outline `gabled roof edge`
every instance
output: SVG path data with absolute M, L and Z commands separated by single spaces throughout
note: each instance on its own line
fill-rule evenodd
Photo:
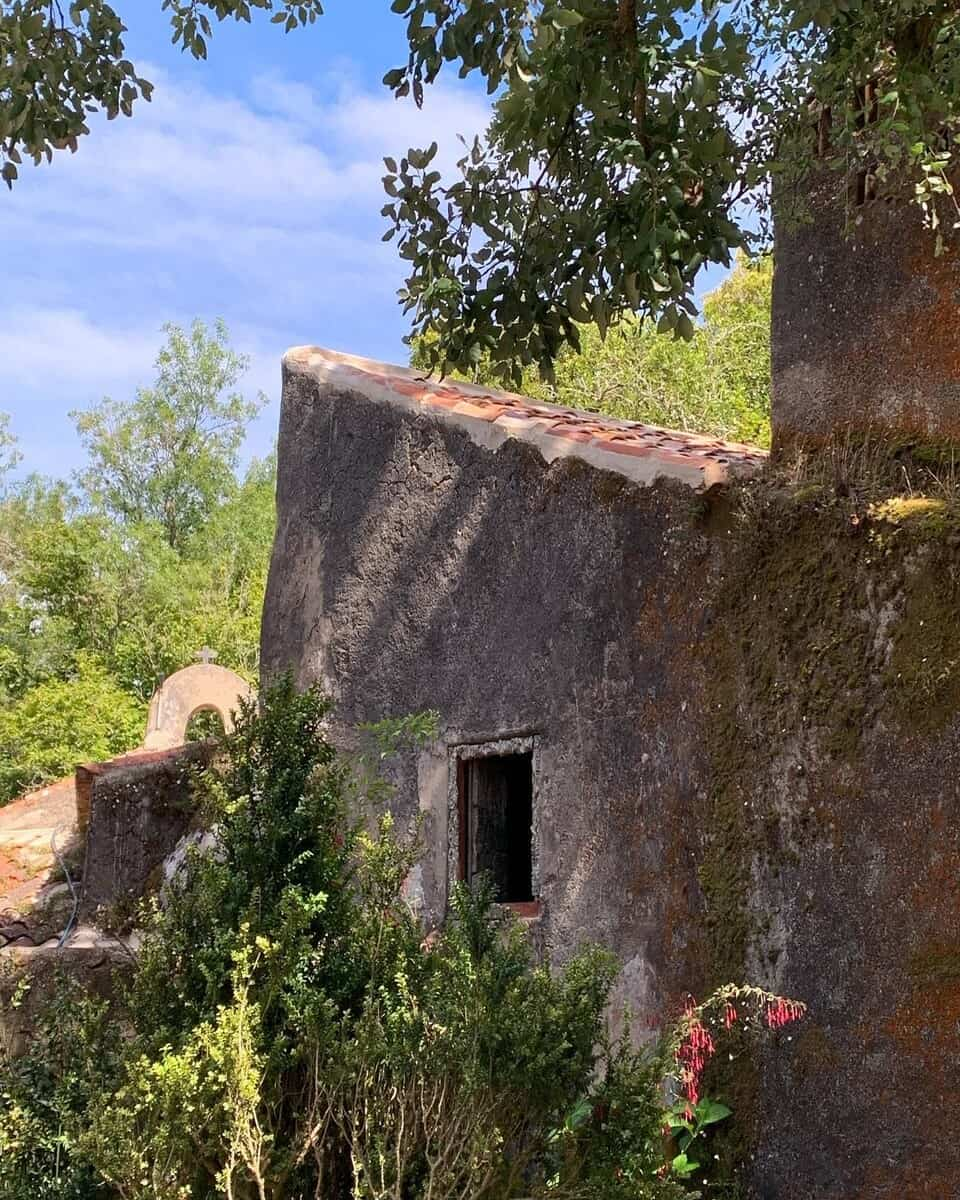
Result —
M 533 444 L 548 462 L 564 456 L 575 456 L 600 469 L 613 471 L 645 486 L 661 478 L 675 479 L 697 490 L 705 490 L 736 477 L 749 476 L 760 469 L 768 454 L 758 447 L 653 426 L 544 403 L 504 391 L 452 380 L 435 381 L 415 370 L 311 346 L 294 347 L 282 357 L 285 371 L 309 375 L 330 387 L 357 391 L 374 401 L 432 415 L 463 427 L 477 443 L 493 450 L 511 437 Z

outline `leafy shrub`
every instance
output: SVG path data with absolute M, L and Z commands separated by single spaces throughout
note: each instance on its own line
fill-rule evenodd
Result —
M 44 1004 L 32 1003 L 25 980 L 10 989 L 12 1009 L 31 1002 L 32 1048 L 21 1056 L 9 1056 L 0 1044 L 0 1195 L 6 1200 L 87 1200 L 102 1194 L 96 1169 L 82 1156 L 71 1152 L 71 1130 L 83 1124 L 91 1096 L 99 1087 L 110 1088 L 117 1069 L 119 1041 L 105 1002 L 91 996 L 74 980 L 64 975 L 56 979 Z
M 78 762 L 109 759 L 140 744 L 145 726 L 146 708 L 118 685 L 94 656 L 79 652 L 73 672 L 65 679 L 50 679 L 36 685 L 0 711 L 0 805 L 32 788 L 57 779 L 71 772 Z
M 0 1080 L 36 1073 L 49 1081 L 32 1104 L 23 1087 L 0 1086 L 0 1126 L 17 1115 L 34 1129 L 35 1152 L 18 1143 L 0 1158 L 0 1198 L 27 1200 L 29 1178 L 66 1180 L 57 1195 L 85 1198 L 94 1180 L 106 1195 L 159 1200 L 321 1197 L 325 1200 L 508 1200 L 519 1196 L 579 1200 L 671 1200 L 687 1193 L 664 1154 L 664 1069 L 676 1070 L 692 1018 L 662 1059 L 607 1040 L 603 1015 L 616 965 L 602 950 L 586 949 L 557 973 L 535 963 L 522 929 L 492 904 L 488 891 L 456 889 L 447 927 L 427 939 L 404 897 L 404 883 L 420 852 L 416 829 L 400 835 L 389 815 L 369 820 L 368 800 L 381 807 L 383 784 L 336 755 L 324 738 L 325 704 L 315 691 L 298 694 L 288 678 L 266 691 L 259 714 L 247 704 L 224 745 L 223 762 L 197 781 L 213 831 L 213 847 L 190 854 L 181 872 L 145 914 L 138 963 L 106 1029 L 94 1010 L 79 1032 L 46 1031 L 33 1048 L 33 1065 L 5 1064 Z M 389 727 L 388 742 L 423 733 L 429 724 L 417 719 Z M 86 1073 L 71 1066 L 77 1041 L 93 1046 L 101 1038 L 105 1052 L 85 1055 Z M 122 1052 L 116 1053 L 116 1028 L 124 1029 Z

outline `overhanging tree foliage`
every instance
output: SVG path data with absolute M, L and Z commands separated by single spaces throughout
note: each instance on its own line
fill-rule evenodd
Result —
M 595 327 L 583 329 L 579 354 L 566 347 L 559 353 L 551 381 L 541 380 L 534 366 L 524 372 L 520 387 L 524 395 L 573 408 L 584 408 L 617 417 L 769 447 L 771 432 L 771 359 L 770 348 L 772 257 L 758 256 L 752 259 L 742 258 L 718 288 L 702 298 L 703 317 L 690 341 L 658 336 L 651 325 L 628 316 L 603 339 Z M 415 340 L 411 364 L 420 369 L 430 366 L 430 339 Z M 489 384 L 497 382 L 485 359 L 467 377 L 476 383 Z
M 956 214 L 949 183 L 960 125 L 960 10 L 953 0 L 484 0 L 394 0 L 391 8 L 406 20 L 409 61 L 385 75 L 386 86 L 418 103 L 445 65 L 482 77 L 497 103 L 487 138 L 469 147 L 458 182 L 448 183 L 433 166 L 433 146 L 387 162 L 388 218 L 411 270 L 402 297 L 416 334 L 434 329 L 436 362 L 464 369 L 484 358 L 516 380 L 530 363 L 548 372 L 562 345 L 579 343 L 578 325 L 592 322 L 602 331 L 627 310 L 656 317 L 660 328 L 688 338 L 693 331 L 692 283 L 702 263 L 729 263 L 732 252 L 766 231 L 770 180 L 777 179 L 786 198 L 819 153 L 825 162 L 914 197 L 934 226 L 944 224 L 941 208 Z M 66 10 L 48 0 L 0 0 L 0 141 L 5 179 L 12 183 L 22 152 L 41 158 L 60 146 L 74 148 L 91 110 L 128 113 L 150 87 L 123 56 L 123 25 L 106 0 L 77 0 Z M 205 57 L 213 20 L 251 20 L 257 9 L 288 30 L 315 21 L 323 9 L 318 0 L 161 0 L 171 16 L 174 39 L 197 58 Z

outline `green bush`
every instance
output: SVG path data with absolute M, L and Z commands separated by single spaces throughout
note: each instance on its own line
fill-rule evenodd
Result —
M 63 777 L 82 761 L 105 760 L 140 744 L 145 729 L 146 707 L 121 688 L 95 657 L 81 652 L 76 657 L 74 669 L 66 679 L 54 678 L 35 685 L 0 711 L 0 805 L 30 789 Z
M 196 780 L 215 845 L 191 854 L 165 894 L 146 910 L 137 964 L 107 1023 L 96 1004 L 63 1029 L 54 1021 L 39 1029 L 28 1059 L 0 1064 L 0 1127 L 30 1129 L 29 1138 L 8 1138 L 0 1158 L 0 1198 L 122 1196 L 126 1200 L 204 1200 L 208 1197 L 349 1200 L 516 1200 L 518 1196 L 562 1200 L 669 1200 L 688 1193 L 665 1157 L 663 1075 L 680 1061 L 672 1044 L 659 1059 L 606 1039 L 604 1014 L 615 966 L 609 955 L 594 949 L 579 953 L 558 973 L 536 964 L 521 928 L 493 905 L 488 892 L 456 890 L 447 927 L 428 940 L 404 896 L 404 883 L 420 851 L 416 829 L 401 837 L 388 815 L 371 822 L 370 807 L 382 808 L 384 785 L 362 764 L 347 764 L 324 739 L 325 704 L 315 691 L 298 694 L 288 678 L 265 693 L 260 713 L 245 705 L 218 764 Z M 424 733 L 428 720 L 391 723 L 389 743 Z M 382 730 L 370 758 L 384 754 Z

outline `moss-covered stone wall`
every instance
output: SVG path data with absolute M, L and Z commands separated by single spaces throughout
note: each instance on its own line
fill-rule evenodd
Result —
M 739 491 L 720 544 L 706 686 L 710 762 L 700 868 L 710 981 L 747 977 L 806 1000 L 812 1006 L 804 1026 L 744 1070 L 737 1063 L 716 1082 L 737 1089 L 741 1132 L 753 1133 L 746 1173 L 758 1196 L 918 1197 L 952 1195 L 960 1174 L 960 1158 L 933 1133 L 960 1098 L 956 1069 L 960 1047 L 960 731 L 960 544 L 952 500 L 908 493 L 865 500 L 823 487 L 760 480 Z
M 541 895 L 532 931 L 547 956 L 560 961 L 581 941 L 602 941 L 624 962 L 612 1012 L 629 1005 L 635 1031 L 652 1030 L 678 1015 L 685 997 L 726 981 L 752 982 L 807 1002 L 807 1019 L 754 1050 L 730 1042 L 716 1058 L 723 1069 L 712 1081 L 736 1111 L 722 1162 L 754 1200 L 855 1200 L 953 1196 L 960 1173 L 960 1145 L 943 1131 L 960 1101 L 960 670 L 960 543 L 950 471 L 933 474 L 917 455 L 878 467 L 869 446 L 841 449 L 835 478 L 807 467 L 700 495 L 677 481 L 643 486 L 570 457 L 547 462 L 535 447 L 513 439 L 495 445 L 450 415 L 401 409 L 345 382 L 335 388 L 301 372 L 285 381 L 279 452 L 279 519 L 263 626 L 264 673 L 293 668 L 300 682 L 321 681 L 337 700 L 335 735 L 347 742 L 354 724 L 430 708 L 442 715 L 437 743 L 398 771 L 397 818 L 423 817 L 427 854 L 410 890 L 428 922 L 442 922 L 449 883 L 448 797 L 459 745 L 521 737 L 535 746 L 534 820 Z

